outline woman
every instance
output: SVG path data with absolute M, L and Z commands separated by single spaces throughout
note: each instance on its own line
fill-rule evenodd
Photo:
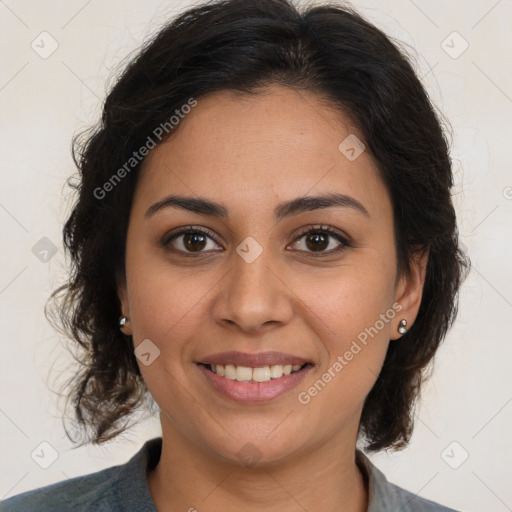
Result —
M 459 249 L 455 215 L 450 196 L 452 174 L 446 141 L 434 109 L 408 61 L 383 33 L 346 7 L 320 6 L 299 11 L 285 0 L 225 0 L 191 9 L 166 26 L 132 61 L 106 99 L 100 126 L 75 152 L 81 175 L 79 197 L 63 232 L 73 263 L 70 281 L 62 290 L 61 319 L 83 351 L 83 368 L 70 395 L 78 421 L 93 443 L 103 443 L 125 431 L 130 416 L 151 396 L 160 408 L 162 437 L 149 441 L 128 463 L 16 496 L 3 502 L 3 510 L 258 511 L 445 511 L 450 510 L 392 485 L 355 444 L 360 441 L 368 451 L 405 447 L 412 433 L 413 408 L 426 368 L 455 317 L 458 290 L 468 264 Z

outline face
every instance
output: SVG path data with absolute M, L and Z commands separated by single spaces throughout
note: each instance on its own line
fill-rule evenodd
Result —
M 169 434 L 221 460 L 275 462 L 333 442 L 355 443 L 363 403 L 380 371 L 390 339 L 398 339 L 398 322 L 405 317 L 411 326 L 420 303 L 422 282 L 421 268 L 414 269 L 408 278 L 397 276 L 392 204 L 371 154 L 354 145 L 354 135 L 363 140 L 348 118 L 310 93 L 274 86 L 255 96 L 240 96 L 224 91 L 201 98 L 181 122 L 175 134 L 150 152 L 144 163 L 131 210 L 126 249 L 126 280 L 118 286 L 124 315 L 128 316 L 143 378 L 161 410 L 163 435 Z M 216 203 L 187 202 L 187 198 Z

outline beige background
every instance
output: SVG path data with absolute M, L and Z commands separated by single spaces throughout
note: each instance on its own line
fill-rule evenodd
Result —
M 50 2 L 0 0 L 2 62 L 0 80 L 1 144 L 0 233 L 2 242 L 0 288 L 2 328 L 0 380 L 0 498 L 126 461 L 145 440 L 158 434 L 157 422 L 148 421 L 117 441 L 105 447 L 72 449 L 61 425 L 59 404 L 49 388 L 63 376 L 71 358 L 43 316 L 44 301 L 65 275 L 60 231 L 69 208 L 64 181 L 75 171 L 69 154 L 72 134 L 96 121 L 111 73 L 123 66 L 121 61 L 168 18 L 192 3 L 188 1 L 55 0 Z M 473 271 L 463 287 L 459 319 L 437 356 L 434 375 L 425 388 L 417 414 L 415 434 L 409 447 L 401 452 L 371 456 L 392 481 L 420 495 L 468 512 L 504 512 L 512 509 L 511 464 L 512 374 L 512 295 L 511 246 L 512 176 L 510 171 L 512 136 L 512 76 L 510 72 L 512 4 L 510 0 L 398 0 L 354 0 L 353 5 L 382 29 L 408 45 L 431 96 L 450 121 L 454 132 L 452 153 L 457 182 L 455 198 L 463 242 L 473 261 Z M 43 442 L 51 444 L 58 458 L 45 470 L 30 457 Z M 33 40 L 40 53 L 58 46 L 52 55 L 42 58 L 31 46 Z M 42 237 L 49 239 L 59 251 L 52 257 L 50 243 Z

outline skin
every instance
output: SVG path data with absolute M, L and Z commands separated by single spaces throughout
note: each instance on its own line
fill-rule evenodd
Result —
M 427 256 L 413 261 L 410 276 L 397 276 L 392 205 L 374 160 L 367 150 L 351 162 L 337 148 L 350 133 L 364 139 L 347 117 L 315 95 L 279 86 L 271 86 L 254 96 L 238 95 L 223 90 L 200 99 L 169 139 L 152 150 L 145 161 L 135 193 L 127 235 L 125 280 L 119 284 L 119 297 L 136 347 L 148 338 L 161 352 L 149 366 L 138 363 L 145 381 L 161 412 L 163 446 L 160 462 L 148 476 L 150 490 L 159 512 L 180 510 L 323 511 L 364 512 L 368 507 L 368 493 L 364 478 L 355 463 L 355 446 L 363 404 L 379 373 L 390 341 L 399 338 L 398 323 L 404 317 L 411 326 L 419 310 Z M 315 365 L 298 387 L 267 403 L 241 405 L 217 393 L 198 370 L 195 362 L 209 355 L 230 350 L 254 353 L 272 349 L 304 357 Z M 374 324 L 394 303 L 402 308 L 307 405 L 299 402 L 297 394 L 310 388 L 348 349 L 360 333 Z M 276 222 L 272 211 L 282 201 L 332 192 L 348 195 L 363 204 L 369 215 L 350 207 L 332 207 L 303 212 Z M 148 208 L 170 194 L 205 198 L 224 204 L 230 215 L 220 219 L 167 206 L 147 217 Z M 297 241 L 300 228 L 330 227 L 351 241 L 342 251 L 314 257 L 341 246 L 331 235 L 318 253 L 304 235 Z M 190 225 L 211 231 L 216 237 L 199 244 L 200 257 L 187 257 L 186 234 L 163 246 L 162 238 Z M 260 256 L 249 264 L 235 251 L 249 235 L 263 248 Z M 255 446 L 250 463 L 240 455 L 248 451 L 248 442 Z

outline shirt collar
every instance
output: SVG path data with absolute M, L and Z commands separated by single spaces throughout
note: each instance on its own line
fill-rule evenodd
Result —
M 162 446 L 162 437 L 148 440 L 144 445 L 130 460 L 124 467 L 120 476 L 119 501 L 129 509 L 150 512 L 157 512 L 149 488 L 147 480 L 147 472 L 156 466 L 160 458 Z M 404 496 L 397 487 L 389 483 L 384 475 L 369 459 L 361 450 L 356 450 L 356 463 L 363 473 L 368 485 L 368 505 L 367 512 L 378 512 L 382 510 L 390 510 L 397 506 L 404 507 L 400 510 L 406 511 L 410 509 L 410 500 L 405 500 Z M 138 503 L 133 503 L 134 497 Z

